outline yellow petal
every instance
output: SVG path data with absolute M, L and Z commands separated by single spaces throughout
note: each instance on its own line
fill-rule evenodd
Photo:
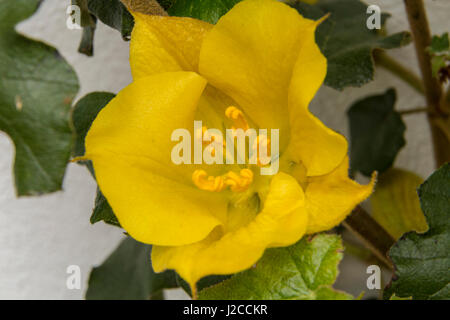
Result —
M 304 32 L 303 45 L 300 50 L 298 58 L 294 68 L 289 89 L 289 111 L 290 117 L 291 137 L 288 149 L 285 155 L 295 162 L 301 162 L 307 169 L 307 176 L 316 176 L 323 175 L 332 171 L 342 162 L 347 152 L 347 141 L 344 137 L 325 126 L 322 122 L 309 112 L 308 105 L 322 84 L 325 78 L 327 70 L 327 61 L 320 51 L 315 41 L 315 30 L 316 24 L 309 32 Z
M 305 194 L 305 210 L 308 212 L 309 218 L 307 234 L 328 230 L 336 226 L 345 219 L 345 218 L 354 208 L 358 204 L 367 198 L 372 193 L 376 179 L 376 175 L 374 174 L 371 181 L 368 185 L 361 185 L 352 180 L 348 176 L 348 157 L 346 157 L 339 167 L 329 174 L 322 176 L 309 178 L 308 185 Z
M 250 222 L 231 232 L 224 232 L 224 228 L 218 227 L 204 240 L 194 244 L 176 247 L 158 246 L 153 247 L 152 254 L 153 267 L 156 272 L 160 272 L 166 269 L 174 269 L 193 287 L 200 278 L 213 274 L 230 274 L 244 270 L 256 263 L 267 247 L 280 246 L 286 246 L 298 241 L 305 234 L 308 216 L 302 209 L 304 202 L 303 191 L 293 177 L 283 173 L 280 173 L 274 176 L 270 184 L 270 190 L 261 212 Z
M 311 27 L 315 22 L 302 18 L 295 10 L 284 4 L 273 0 L 247 0 L 239 3 L 219 20 L 210 32 L 206 35 L 201 49 L 199 69 L 201 74 L 207 78 L 210 83 L 233 98 L 244 111 L 259 127 L 280 129 L 280 147 L 287 143 L 289 132 L 284 132 L 288 127 L 288 112 L 287 108 L 288 90 L 291 79 L 292 72 L 300 50 L 303 45 L 306 32 L 313 32 Z
M 141 242 L 164 245 L 178 245 L 196 242 L 206 237 L 212 229 L 224 221 L 226 213 L 226 202 L 219 195 L 202 192 L 192 185 L 190 177 L 192 170 L 190 165 L 177 166 L 171 162 L 171 150 L 175 142 L 171 142 L 172 130 L 179 128 L 192 128 L 198 100 L 204 89 L 206 82 L 202 77 L 190 72 L 162 73 L 161 74 L 139 79 L 124 89 L 99 113 L 86 137 L 86 156 L 93 161 L 96 177 L 101 190 L 111 205 L 121 224 L 133 238 Z
M 130 48 L 130 61 L 132 74 L 134 79 L 151 75 L 155 73 L 177 71 L 198 71 L 198 65 L 200 48 L 204 37 L 208 30 L 212 29 L 212 25 L 196 19 L 175 17 L 166 17 L 142 14 L 137 12 L 132 12 L 135 19 L 135 25 L 132 32 Z

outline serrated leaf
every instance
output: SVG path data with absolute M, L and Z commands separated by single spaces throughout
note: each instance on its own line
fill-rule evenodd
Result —
M 336 291 L 331 288 L 338 274 L 337 266 L 342 258 L 342 244 L 339 236 L 335 235 L 320 234 L 310 238 L 304 238 L 295 245 L 284 248 L 268 249 L 254 268 L 238 274 L 229 279 L 222 282 L 215 286 L 200 291 L 199 298 L 207 300 L 214 299 L 256 299 L 297 299 L 301 300 L 334 299 L 351 299 L 351 295 Z
M 142 300 L 151 298 L 158 295 L 162 289 L 176 287 L 175 272 L 169 271 L 157 274 L 153 271 L 150 258 L 151 254 L 151 246 L 140 243 L 128 236 L 111 255 L 106 260 L 102 265 L 93 269 L 90 275 L 88 289 L 86 293 L 86 299 L 91 300 L 102 300 L 106 299 L 117 300 Z
M 392 168 L 379 176 L 376 188 L 370 199 L 372 207 L 372 213 L 375 220 L 396 239 L 400 238 L 403 234 L 410 231 L 425 232 L 428 228 L 425 218 L 422 212 L 416 190 L 424 180 L 412 172 L 400 169 Z
M 106 92 L 95 92 L 87 95 L 78 101 L 74 108 L 72 115 L 72 120 L 76 136 L 73 154 L 75 157 L 84 155 L 85 151 L 85 138 L 87 133 L 98 114 L 115 96 L 114 94 Z M 106 199 L 98 188 L 93 212 L 90 221 L 92 224 L 101 221 L 120 227 L 120 223 L 118 221 Z M 82 161 L 82 164 L 85 164 L 88 168 L 94 177 L 94 170 L 91 162 Z
M 31 16 L 39 6 L 40 0 L 0 0 L 0 129 L 8 134 L 14 143 L 16 150 L 14 167 L 16 191 L 19 196 L 30 195 L 37 195 L 61 190 L 62 184 L 72 145 L 72 133 L 69 125 L 70 105 L 79 88 L 77 76 L 71 67 L 59 54 L 57 50 L 43 43 L 29 39 L 16 33 L 14 29 L 15 25 Z
M 396 93 L 394 89 L 389 89 L 384 94 L 371 96 L 358 101 L 349 108 L 348 115 L 350 124 L 351 146 L 351 168 L 355 171 L 359 171 L 368 177 L 375 171 L 382 173 L 391 167 L 399 151 L 405 144 L 404 134 L 406 127 L 399 113 L 394 110 L 394 106 L 396 99 Z
M 198 19 L 214 24 L 218 21 L 220 17 L 226 13 L 236 4 L 242 0 L 173 0 L 171 4 L 169 4 L 165 1 L 168 14 L 172 16 L 189 17 Z
M 425 215 L 429 228 L 427 232 L 423 234 L 412 232 L 406 234 L 391 248 L 389 255 L 395 265 L 395 275 L 383 294 L 387 298 L 394 294 L 399 297 L 407 297 L 411 296 L 415 299 L 450 299 L 450 164 L 447 163 L 431 175 L 420 187 L 418 192 L 422 209 Z
M 316 35 L 316 40 L 323 53 L 327 58 L 328 62 L 327 76 L 325 80 L 325 84 L 336 89 L 341 90 L 349 85 L 359 87 L 374 79 L 374 67 L 372 53 L 375 48 L 382 48 L 387 49 L 400 47 L 407 44 L 412 40 L 408 32 L 402 32 L 387 36 L 383 36 L 378 30 L 370 30 L 366 27 L 367 13 L 367 5 L 358 0 L 323 0 L 312 6 L 299 2 L 291 5 L 306 17 L 317 20 L 330 13 L 330 17 L 319 26 Z M 381 25 L 385 24 L 388 14 L 381 14 Z

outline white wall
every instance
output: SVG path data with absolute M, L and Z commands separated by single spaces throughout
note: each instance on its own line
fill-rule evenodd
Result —
M 0 299 L 79 299 L 83 297 L 89 272 L 92 266 L 100 264 L 124 237 L 119 229 L 99 223 L 93 226 L 89 222 L 96 187 L 86 169 L 75 164 L 69 165 L 64 183 L 64 191 L 37 198 L 16 198 L 13 186 L 12 165 L 15 149 L 6 134 L 0 134 Z M 128 43 L 123 42 L 119 33 L 99 23 L 95 40 L 95 54 L 92 58 L 76 53 L 81 32 L 66 29 L 66 10 L 70 0 L 45 0 L 37 14 L 19 26 L 18 30 L 33 38 L 42 40 L 56 47 L 75 69 L 80 79 L 81 89 L 78 99 L 89 92 L 102 90 L 116 93 L 131 81 L 128 60 Z M 311 108 L 327 125 L 345 134 L 348 132 L 345 110 L 355 99 L 374 92 L 382 92 L 392 85 L 399 89 L 398 107 L 402 109 L 424 106 L 423 98 L 414 91 L 381 69 L 376 75 L 375 81 L 360 89 L 346 89 L 343 94 L 326 87 L 321 90 Z M 425 177 L 433 171 L 432 152 L 427 122 L 422 114 L 406 117 L 408 144 L 399 155 L 396 165 L 414 171 Z M 448 16 L 450 5 L 448 0 L 426 1 L 433 33 L 441 33 L 450 29 Z M 408 28 L 401 0 L 371 0 L 369 4 L 379 4 L 382 10 L 390 12 L 394 15 L 388 22 L 388 31 L 393 32 Z M 83 286 L 81 290 L 67 290 L 66 285 L 66 267 L 73 264 L 79 265 L 82 271 Z M 417 70 L 414 51 L 411 45 L 406 48 L 390 51 L 402 61 Z M 356 266 L 351 273 L 345 271 L 341 277 L 357 278 L 365 283 L 365 268 Z M 174 298 L 183 296 L 177 293 L 169 295 Z

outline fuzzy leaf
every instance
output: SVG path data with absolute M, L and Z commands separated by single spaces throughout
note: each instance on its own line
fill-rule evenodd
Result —
M 399 151 L 405 144 L 404 134 L 406 127 L 399 113 L 394 110 L 394 106 L 396 99 L 396 93 L 394 89 L 389 89 L 384 94 L 371 96 L 358 101 L 351 106 L 348 112 L 350 124 L 351 146 L 351 168 L 355 171 L 359 171 L 368 177 L 375 171 L 381 173 L 391 167 Z
M 19 196 L 30 195 L 37 195 L 61 190 L 62 183 L 72 146 L 72 134 L 69 124 L 71 102 L 78 90 L 78 79 L 72 68 L 60 55 L 57 50 L 41 42 L 29 39 L 16 33 L 14 29 L 15 25 L 31 16 L 38 8 L 40 1 L 36 0 L 0 0 L 0 129 L 8 134 L 14 143 L 16 150 L 14 167 L 16 191 Z
M 128 40 L 131 34 L 134 25 L 134 21 L 133 16 L 129 13 L 127 9 L 120 0 L 87 0 L 89 12 L 95 16 L 101 21 L 107 25 L 121 32 L 123 39 Z
M 342 292 L 336 291 L 331 287 L 337 277 L 338 271 L 337 267 L 342 257 L 343 248 L 339 236 L 333 235 L 320 234 L 310 239 L 306 237 L 293 246 L 284 248 L 268 249 L 256 266 L 214 286 L 200 291 L 199 298 L 204 300 L 219 299 L 247 299 L 251 300 L 268 299 L 287 299 L 310 300 L 333 299 L 353 299 L 350 295 Z
M 370 30 L 366 27 L 367 15 L 367 5 L 358 0 L 323 0 L 312 6 L 298 1 L 291 5 L 307 18 L 318 20 L 330 12 L 331 16 L 319 26 L 316 35 L 316 40 L 321 50 L 328 60 L 328 70 L 325 84 L 336 89 L 341 90 L 349 85 L 359 87 L 374 79 L 374 67 L 372 53 L 375 48 L 389 49 L 404 46 L 412 40 L 408 32 L 402 32 L 387 36 L 383 36 L 378 30 Z M 388 14 L 381 14 L 381 25 L 385 24 Z
M 173 0 L 171 4 L 167 4 L 167 1 L 159 1 L 162 2 L 166 2 L 167 11 L 170 15 L 175 16 L 186 17 L 190 17 L 205 21 L 211 23 L 215 24 L 219 19 L 223 15 L 229 11 L 234 5 L 242 0 Z
M 157 274 L 153 271 L 150 260 L 151 252 L 151 246 L 140 243 L 128 236 L 111 255 L 106 260 L 102 265 L 93 269 L 90 275 L 88 289 L 86 293 L 86 299 L 91 300 L 129 300 L 134 299 L 144 300 L 160 295 L 162 289 L 176 287 L 175 273 L 168 271 Z
M 387 287 L 384 293 L 386 299 L 394 294 L 398 297 L 413 297 L 413 299 L 450 299 L 450 164 L 446 164 L 432 174 L 420 187 L 418 192 L 422 209 L 425 215 L 429 228 L 427 232 L 423 234 L 412 232 L 406 234 L 391 248 L 389 255 L 395 265 L 395 273 L 391 282 Z
M 114 94 L 106 92 L 93 92 L 80 99 L 75 106 L 72 116 L 73 125 L 75 129 L 76 137 L 73 153 L 74 157 L 83 156 L 85 152 L 85 138 L 93 122 L 98 114 L 115 96 Z M 90 221 L 92 224 L 101 221 L 120 227 L 120 223 L 118 221 L 106 199 L 98 188 L 93 212 Z M 95 176 L 93 167 L 91 161 L 81 161 L 82 164 L 86 165 L 93 176 Z

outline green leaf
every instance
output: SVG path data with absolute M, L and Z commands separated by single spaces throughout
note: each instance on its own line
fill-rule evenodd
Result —
M 375 220 L 396 239 L 400 238 L 403 234 L 410 231 L 425 232 L 428 228 L 424 215 L 420 207 L 420 203 L 416 191 L 419 186 L 424 180 L 412 172 L 400 169 L 392 168 L 379 176 L 375 190 L 370 199 L 372 207 L 372 213 Z
M 391 300 L 412 300 L 412 297 L 408 297 L 404 298 L 398 297 L 394 294 L 388 299 Z
M 81 15 L 81 21 L 80 23 L 83 28 L 82 37 L 78 50 L 79 52 L 84 54 L 88 56 L 92 56 L 94 47 L 93 44 L 94 40 L 94 36 L 97 22 L 96 16 L 91 15 L 88 9 L 88 0 L 72 0 L 71 3 L 79 7 Z M 75 15 L 75 12 L 71 13 Z
M 77 102 L 72 113 L 72 120 L 75 130 L 76 138 L 73 153 L 74 156 L 83 156 L 85 153 L 85 138 L 87 133 L 98 114 L 115 96 L 115 94 L 106 92 L 94 92 L 86 95 Z
M 450 50 L 449 36 L 448 32 L 446 33 L 445 33 L 440 36 L 434 35 L 432 38 L 431 46 L 428 48 L 429 52 L 434 53 L 442 53 Z
M 90 275 L 88 289 L 86 293 L 86 299 L 91 300 L 109 299 L 114 300 L 120 300 L 137 299 L 142 300 L 160 296 L 161 290 L 167 288 L 173 288 L 177 286 L 174 272 L 167 271 L 162 273 L 157 274 L 153 271 L 150 260 L 151 254 L 151 246 L 140 243 L 129 237 L 127 237 L 102 265 L 93 269 Z
M 440 55 L 438 56 L 433 56 L 431 59 L 432 69 L 432 73 L 433 77 L 438 77 L 441 70 L 445 69 L 447 66 L 447 61 L 450 61 L 450 57 L 448 57 L 444 55 Z
M 331 299 L 352 299 L 351 295 L 336 291 L 331 288 L 338 274 L 337 266 L 342 258 L 343 247 L 339 236 L 335 235 L 319 234 L 310 239 L 306 237 L 293 246 L 284 248 L 268 249 L 255 267 L 234 276 L 228 280 L 224 281 L 217 285 L 200 291 L 199 298 L 207 300 L 214 299 L 250 299 L 291 299 L 308 300 Z
M 165 6 L 169 15 L 174 16 L 186 17 L 190 17 L 198 19 L 214 24 L 218 21 L 220 17 L 226 13 L 236 4 L 242 0 L 173 0 L 170 5 L 167 1 L 160 1 L 161 4 L 162 2 Z
M 127 9 L 120 0 L 87 0 L 89 12 L 95 16 L 101 21 L 105 24 L 121 32 L 121 34 L 124 40 L 129 40 L 134 24 L 133 16 L 129 13 Z
M 197 291 L 200 291 L 204 289 L 218 284 L 225 280 L 226 280 L 232 277 L 232 275 L 213 275 L 211 276 L 207 276 L 201 279 L 196 283 L 196 287 Z M 177 274 L 176 273 L 176 278 L 178 286 L 182 288 L 186 293 L 192 297 L 192 294 L 190 285 L 183 279 Z
M 318 20 L 330 12 L 330 17 L 319 26 L 316 35 L 316 40 L 321 50 L 328 60 L 328 68 L 325 84 L 336 89 L 341 90 L 349 85 L 359 87 L 374 79 L 374 67 L 372 53 L 375 48 L 382 48 L 386 49 L 395 48 L 408 44 L 411 40 L 409 33 L 403 32 L 384 37 L 378 30 L 369 30 L 366 26 L 366 21 L 369 16 L 366 12 L 368 6 L 358 0 L 323 0 L 312 6 L 298 1 L 291 5 L 307 18 Z M 381 25 L 385 24 L 388 14 L 381 14 Z
M 31 16 L 39 6 L 40 0 L 0 0 L 0 129 L 9 135 L 14 143 L 16 150 L 14 168 L 16 189 L 19 196 L 30 195 L 37 195 L 61 190 L 62 183 L 72 146 L 72 133 L 69 125 L 70 105 L 79 88 L 77 76 L 71 67 L 59 54 L 57 50 L 41 42 L 29 39 L 16 33 L 14 28 L 17 23 Z
M 99 188 L 97 188 L 97 193 L 95 201 L 95 205 L 90 220 L 91 223 L 94 224 L 100 221 L 104 221 L 105 223 L 119 227 L 121 226 L 111 207 L 106 199 L 101 192 Z
M 350 124 L 351 146 L 351 168 L 355 171 L 359 171 L 368 177 L 375 171 L 381 173 L 391 167 L 399 151 L 405 144 L 404 134 L 406 127 L 399 113 L 394 110 L 394 106 L 396 99 L 396 93 L 394 89 L 389 89 L 384 94 L 371 96 L 358 101 L 351 106 L 348 112 Z
M 115 96 L 114 94 L 105 92 L 95 92 L 87 95 L 78 101 L 74 108 L 72 119 L 73 125 L 75 129 L 76 137 L 73 153 L 74 156 L 83 156 L 85 152 L 85 137 L 93 122 L 98 114 Z M 101 221 L 120 227 L 120 223 L 118 221 L 106 199 L 98 188 L 93 212 L 90 221 L 92 224 Z M 91 161 L 82 161 L 88 168 L 93 176 L 95 176 L 93 167 Z
M 407 297 L 411 296 L 415 299 L 450 299 L 450 172 L 450 164 L 447 163 L 431 175 L 420 187 L 418 192 L 422 209 L 425 215 L 429 228 L 427 232 L 423 234 L 412 232 L 406 234 L 391 248 L 389 255 L 395 265 L 395 274 L 391 282 L 387 287 L 384 294 L 386 299 L 394 294 L 399 297 Z
M 122 38 L 129 41 L 134 24 L 134 19 L 125 6 L 120 0 L 72 0 L 72 4 L 80 7 L 81 11 L 81 25 L 83 28 L 82 38 L 79 47 L 78 51 L 88 56 L 92 56 L 94 46 L 93 44 L 97 21 L 97 18 L 107 25 L 121 32 Z

